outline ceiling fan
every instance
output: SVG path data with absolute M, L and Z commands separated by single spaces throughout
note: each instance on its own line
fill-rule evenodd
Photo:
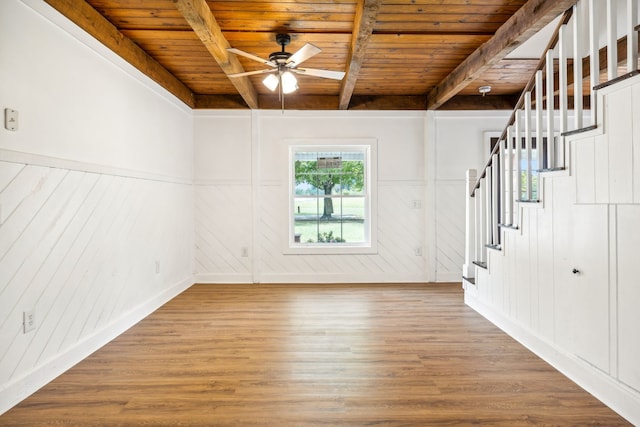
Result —
M 292 74 L 298 74 L 337 80 L 342 80 L 346 72 L 308 68 L 300 68 L 299 65 L 305 61 L 321 52 L 321 49 L 311 43 L 307 43 L 301 48 L 293 54 L 285 51 L 285 46 L 290 45 L 291 37 L 287 34 L 276 34 L 276 41 L 281 47 L 281 51 L 271 53 L 268 60 L 262 58 L 235 48 L 228 48 L 227 51 L 261 63 L 270 67 L 266 69 L 239 73 L 228 75 L 232 78 L 261 74 L 269 74 L 262 82 L 272 91 L 279 87 L 279 94 L 284 103 L 283 95 L 290 93 L 298 89 L 296 77 Z

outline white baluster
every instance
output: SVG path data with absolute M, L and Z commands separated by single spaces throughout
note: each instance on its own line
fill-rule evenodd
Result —
M 480 240 L 478 241 L 479 251 L 480 256 L 479 256 L 478 260 L 482 262 L 486 262 L 486 246 L 488 232 L 487 225 L 487 207 L 486 209 L 487 201 L 487 181 L 486 177 L 481 179 L 480 192 L 479 196 L 480 198 L 480 211 L 479 218 L 477 222 L 480 228 Z
M 536 126 L 535 136 L 536 142 L 536 149 L 538 153 L 538 169 L 542 169 L 544 160 L 542 156 L 543 152 L 543 70 L 537 70 L 535 77 L 535 86 L 536 108 L 535 120 Z
M 491 188 L 492 192 L 491 196 L 492 206 L 491 218 L 492 236 L 492 245 L 500 245 L 499 222 L 499 194 L 500 190 L 499 186 L 500 182 L 499 178 L 500 174 L 500 164 L 497 153 L 492 156 L 492 167 L 493 171 L 492 178 L 492 186 Z
M 516 188 L 517 200 L 523 199 L 522 190 L 522 159 L 521 122 L 521 110 L 517 110 L 515 118 L 515 149 L 516 177 L 515 182 Z M 517 210 L 514 219 L 514 224 L 518 226 L 518 215 Z
M 573 5 L 573 56 L 574 78 L 574 129 L 581 129 L 583 126 L 583 92 L 582 83 L 583 77 L 582 54 L 582 16 L 580 4 Z
M 597 118 L 597 103 L 595 87 L 600 84 L 599 45 L 599 38 L 598 15 L 596 8 L 596 0 L 589 0 L 589 29 L 590 79 L 590 105 L 592 120 L 591 124 L 595 125 Z
M 506 148 L 506 177 L 505 181 L 506 193 L 506 204 L 507 214 L 504 223 L 508 225 L 513 225 L 514 200 L 513 193 L 513 184 L 514 180 L 513 165 L 513 126 L 509 126 L 507 129 L 507 137 L 505 142 Z
M 476 169 L 469 169 L 466 173 L 466 180 L 465 197 L 466 201 L 465 212 L 466 216 L 465 243 L 465 261 L 463 267 L 463 277 L 468 278 L 475 278 L 475 269 L 473 263 L 475 259 L 475 222 L 476 222 L 474 206 L 475 201 L 471 194 L 474 189 L 476 183 L 477 173 Z
M 506 140 L 501 140 L 497 143 L 501 144 L 498 152 L 500 173 L 499 186 L 499 200 L 498 198 L 499 206 L 499 221 L 502 225 L 507 223 L 506 214 L 506 195 L 505 191 L 506 187 L 506 166 L 505 168 L 506 160 Z
M 612 0 L 606 0 L 607 37 L 606 35 L 607 45 L 607 74 L 608 80 L 612 80 L 617 77 L 617 66 L 618 62 L 617 55 L 617 15 L 615 2 Z
M 529 91 L 525 93 L 525 100 L 524 102 L 525 106 L 524 121 L 525 141 L 526 163 L 526 200 L 532 200 L 532 141 L 531 118 L 531 92 Z
M 485 206 L 485 220 L 486 236 L 485 245 L 493 245 L 493 232 L 492 221 L 492 199 L 493 177 L 493 166 L 487 166 L 486 171 Z
M 630 73 L 638 69 L 638 37 L 634 27 L 637 25 L 637 19 L 638 7 L 637 0 L 627 0 L 627 20 L 626 24 L 627 28 L 627 72 Z
M 474 260 L 478 261 L 482 261 L 483 259 L 484 233 L 483 235 L 484 225 L 484 215 L 483 202 L 484 200 L 482 183 L 483 185 L 483 180 L 480 180 L 480 186 L 476 189 L 475 194 L 475 224 L 476 228 L 475 239 L 475 255 Z
M 547 164 L 549 168 L 555 168 L 555 147 L 554 130 L 555 108 L 555 104 L 554 99 L 555 95 L 554 90 L 554 65 L 553 50 L 550 49 L 546 54 L 546 91 L 547 103 L 546 101 L 547 109 Z
M 559 93 L 560 127 L 559 131 L 561 134 L 567 131 L 567 112 L 568 108 L 567 89 L 567 60 L 566 37 L 565 33 L 566 31 L 566 25 L 562 25 L 559 31 L 559 39 L 558 43 L 559 55 Z

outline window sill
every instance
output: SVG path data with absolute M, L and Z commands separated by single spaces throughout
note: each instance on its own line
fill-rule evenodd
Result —
M 367 245 L 317 245 L 310 244 L 306 245 L 298 245 L 285 248 L 283 252 L 284 255 L 360 255 L 364 254 L 369 255 L 378 253 L 377 248 Z

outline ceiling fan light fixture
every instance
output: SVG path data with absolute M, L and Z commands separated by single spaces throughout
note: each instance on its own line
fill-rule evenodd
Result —
M 278 78 L 273 74 L 269 74 L 263 81 L 263 83 L 269 90 L 274 91 L 275 91 L 278 86 L 279 82 Z
M 282 73 L 281 77 L 282 83 L 282 90 L 284 94 L 288 94 L 293 92 L 298 89 L 297 80 L 293 73 L 287 71 Z

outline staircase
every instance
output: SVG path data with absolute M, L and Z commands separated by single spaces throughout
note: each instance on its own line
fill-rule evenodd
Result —
M 464 301 L 636 425 L 640 425 L 640 344 L 640 287 L 637 283 L 637 249 L 640 244 L 640 79 L 638 68 L 639 0 L 581 0 L 561 17 L 544 54 L 482 171 L 467 170 L 465 257 L 462 274 L 465 297 Z
M 468 170 L 469 192 L 471 199 L 467 201 L 467 231 L 465 261 L 463 277 L 471 283 L 475 277 L 475 266 L 486 267 L 487 249 L 501 249 L 501 228 L 518 228 L 518 208 L 524 204 L 541 202 L 538 192 L 538 181 L 541 173 L 561 171 L 568 167 L 566 141 L 571 135 L 596 129 L 598 125 L 598 90 L 638 74 L 638 0 L 582 0 L 562 16 L 535 73 L 527 84 L 498 142 L 494 147 L 484 169 L 478 176 L 475 170 Z M 625 24 L 624 35 L 619 38 L 618 22 L 622 13 Z M 606 4 L 606 13 L 603 17 L 598 12 Z M 599 41 L 606 36 L 606 46 L 600 47 Z M 588 36 L 588 49 L 583 42 Z

